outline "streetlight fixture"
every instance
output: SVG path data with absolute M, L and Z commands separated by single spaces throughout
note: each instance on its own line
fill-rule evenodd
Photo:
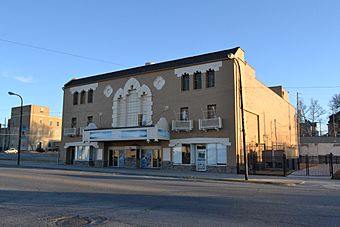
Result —
M 234 54 L 230 53 L 226 56 L 230 59 L 236 61 L 232 61 L 235 63 L 236 62 L 238 68 L 239 74 L 239 85 L 240 99 L 241 117 L 241 121 L 242 131 L 243 149 L 244 163 L 245 173 L 244 178 L 245 176 L 245 180 L 248 180 L 248 165 L 247 161 L 246 142 L 246 134 L 244 120 L 244 114 L 243 95 L 242 86 L 241 69 L 240 64 L 238 59 Z
M 22 116 L 23 102 L 23 98 L 18 94 L 12 92 L 8 92 L 9 95 L 13 96 L 17 96 L 19 97 L 21 101 L 20 110 L 20 116 L 19 131 L 18 148 L 17 164 L 19 167 L 20 163 L 20 157 L 21 147 L 21 143 L 22 127 Z

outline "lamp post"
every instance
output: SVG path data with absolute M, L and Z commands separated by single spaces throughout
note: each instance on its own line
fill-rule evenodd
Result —
M 17 164 L 19 167 L 20 163 L 20 157 L 21 147 L 21 143 L 22 127 L 22 116 L 23 102 L 23 98 L 18 94 L 12 92 L 8 92 L 9 95 L 13 96 L 17 96 L 19 97 L 21 101 L 20 110 L 20 116 L 19 131 L 18 148 Z
M 245 171 L 244 176 L 246 181 L 247 179 L 248 181 L 248 165 L 247 161 L 246 142 L 246 134 L 244 120 L 244 110 L 243 99 L 242 82 L 241 73 L 241 69 L 239 61 L 235 55 L 231 53 L 226 56 L 230 59 L 235 60 L 234 62 L 236 62 L 238 68 L 239 74 L 239 85 L 240 99 L 241 117 L 242 134 L 243 146 L 244 165 Z

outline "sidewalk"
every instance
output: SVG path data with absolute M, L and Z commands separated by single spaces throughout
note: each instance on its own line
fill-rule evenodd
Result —
M 94 167 L 87 167 L 71 165 L 66 165 L 49 162 L 22 161 L 20 164 L 20 168 L 28 168 L 51 169 L 80 171 L 107 173 L 126 175 L 153 176 L 151 177 L 166 177 L 196 180 L 226 181 L 231 182 L 257 183 L 260 184 L 269 184 L 283 186 L 296 186 L 299 184 L 303 184 L 305 180 L 299 179 L 288 179 L 284 177 L 250 175 L 248 181 L 244 181 L 244 175 L 240 174 L 215 173 L 205 172 L 184 172 L 176 170 L 148 169 L 130 169 L 112 168 L 106 167 L 102 168 Z M 0 160 L 0 167 L 17 167 L 15 160 Z

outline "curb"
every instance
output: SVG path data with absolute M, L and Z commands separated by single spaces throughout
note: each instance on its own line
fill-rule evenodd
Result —
M 2 164 L 0 167 L 22 168 L 39 169 L 59 170 L 70 171 L 92 172 L 101 173 L 106 173 L 118 175 L 144 176 L 154 177 L 173 178 L 189 180 L 204 181 L 208 181 L 231 182 L 245 183 L 262 184 L 267 184 L 279 186 L 283 186 L 294 187 L 298 185 L 306 183 L 304 182 L 306 181 L 289 182 L 291 183 L 283 182 L 276 182 L 268 180 L 251 179 L 247 180 L 234 178 L 216 178 L 202 177 L 188 176 L 166 175 L 161 175 L 146 173 L 132 173 L 108 171 L 104 171 L 97 169 L 87 169 L 67 168 L 63 168 L 64 166 L 57 167 L 45 166 L 36 166 L 32 165 L 28 166 L 23 165 L 18 167 L 16 165 L 8 164 Z

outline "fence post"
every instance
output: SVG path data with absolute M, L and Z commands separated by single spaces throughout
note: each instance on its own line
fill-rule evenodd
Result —
M 333 170 L 334 172 L 333 165 L 333 155 L 334 154 L 330 153 L 329 157 L 330 161 L 329 159 L 330 171 L 331 180 L 332 179 L 334 179 L 334 174 Z
M 287 176 L 287 165 L 286 156 L 283 152 L 282 158 L 283 172 L 283 176 Z
M 309 158 L 307 154 L 306 157 L 306 176 L 309 176 Z

